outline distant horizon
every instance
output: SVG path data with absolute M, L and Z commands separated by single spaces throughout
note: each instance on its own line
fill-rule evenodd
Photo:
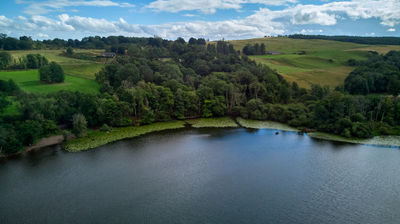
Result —
M 36 1 L 20 0 L 3 0 L 0 6 L 0 32 L 14 37 L 23 36 L 30 36 L 36 40 L 42 40 L 58 38 L 63 39 L 80 39 L 87 36 L 124 36 L 147 37 L 158 36 L 164 39 L 175 40 L 178 36 L 187 39 L 192 37 L 214 40 L 235 40 L 250 39 L 259 37 L 295 34 L 341 36 L 400 37 L 400 0 L 394 0 L 248 0 L 128 0 L 40 0 Z
M 351 37 L 372 38 L 400 38 L 400 36 L 368 36 L 346 35 L 333 35 L 311 34 L 306 34 L 294 33 L 292 34 L 278 35 L 272 36 L 254 37 L 250 38 L 236 39 L 224 39 L 226 38 L 212 40 L 200 37 L 194 37 L 196 36 L 186 38 L 182 37 L 178 37 L 175 39 L 170 39 L 164 38 L 157 36 L 138 36 L 116 35 L 111 35 L 103 36 L 99 35 L 89 36 L 85 36 L 81 38 L 63 38 L 57 37 L 45 39 L 35 39 L 30 36 L 25 35 L 17 36 L 11 36 L 7 35 L 7 37 L 11 37 L 17 39 L 23 36 L 31 37 L 33 41 L 43 41 L 50 40 L 59 39 L 67 41 L 69 39 L 77 40 L 81 40 L 88 37 L 94 37 L 98 36 L 101 38 L 106 38 L 112 36 L 121 36 L 131 38 L 160 38 L 172 41 L 176 40 L 178 38 L 182 38 L 186 40 L 184 41 L 189 41 L 190 38 L 200 39 L 204 39 L 208 42 L 219 41 L 235 41 L 256 39 L 271 38 L 286 38 L 292 35 L 296 35 L 317 36 L 338 37 Z

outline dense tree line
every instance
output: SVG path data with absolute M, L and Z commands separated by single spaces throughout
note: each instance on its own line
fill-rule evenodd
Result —
M 352 60 L 351 63 L 357 66 L 355 70 L 351 72 L 349 76 L 345 80 L 344 86 L 345 90 L 352 94 L 365 94 L 363 95 L 374 93 L 388 93 L 397 96 L 400 92 L 400 51 L 392 51 L 384 55 L 373 54 L 368 60 L 364 61 L 358 61 Z
M 23 36 L 22 35 L 19 39 L 12 37 L 7 37 L 7 35 L 5 34 L 0 34 L 0 49 L 9 50 L 29 50 L 33 48 L 34 42 L 31 37 Z
M 206 45 L 203 40 L 193 38 L 187 43 L 180 38 L 171 42 L 158 41 L 159 45 L 155 44 L 143 45 L 136 43 L 127 46 L 126 54 L 117 56 L 113 61 L 105 66 L 96 76 L 96 80 L 101 86 L 99 94 L 86 94 L 78 92 L 63 91 L 47 94 L 29 94 L 19 91 L 12 91 L 5 94 L 9 97 L 17 96 L 19 115 L 1 117 L 0 128 L 0 148 L 3 153 L 12 153 L 20 150 L 22 146 L 32 144 L 40 138 L 60 131 L 58 127 L 69 127 L 77 137 L 85 135 L 87 127 L 101 127 L 100 130 L 109 130 L 109 126 L 117 126 L 139 125 L 162 121 L 200 117 L 237 116 L 259 120 L 271 120 L 286 123 L 296 127 L 310 128 L 350 137 L 358 137 L 363 138 L 381 134 L 398 134 L 400 122 L 400 98 L 384 95 L 350 95 L 342 88 L 332 89 L 314 84 L 310 91 L 299 87 L 295 82 L 289 83 L 281 76 L 265 65 L 257 64 L 246 56 L 240 56 L 229 43 L 221 41 Z
M 289 38 L 296 39 L 316 39 L 329 40 L 345 42 L 349 42 L 362 44 L 377 45 L 400 45 L 400 37 L 372 37 L 350 36 L 335 36 L 315 35 L 311 35 L 295 34 L 293 35 L 288 35 Z
M 265 55 L 266 53 L 266 47 L 264 43 L 258 44 L 260 43 L 256 43 L 252 45 L 250 44 L 245 45 L 242 50 L 242 53 L 246 55 Z

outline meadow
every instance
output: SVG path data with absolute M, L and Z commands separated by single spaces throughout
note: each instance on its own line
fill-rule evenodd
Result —
M 365 60 L 368 55 L 368 51 L 375 51 L 381 54 L 385 54 L 391 50 L 400 50 L 400 46 L 384 45 L 366 45 L 353 43 L 324 40 L 316 40 L 294 39 L 283 37 L 268 37 L 263 38 L 244 40 L 236 40 L 230 41 L 234 46 L 235 50 L 242 50 L 246 44 L 265 43 L 267 51 L 277 51 L 281 55 L 257 55 L 249 57 L 259 63 L 265 64 L 278 72 L 290 82 L 296 81 L 302 87 L 308 88 L 313 84 L 327 85 L 331 87 L 335 87 L 342 84 L 344 80 L 354 68 L 347 65 L 348 59 Z

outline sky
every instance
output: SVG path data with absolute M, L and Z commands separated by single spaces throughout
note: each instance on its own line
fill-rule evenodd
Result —
M 227 40 L 252 38 L 300 33 L 306 34 L 371 36 L 400 36 L 400 0 L 343 0 L 339 1 L 325 0 L 146 0 L 22 0 L 0 0 L 0 33 L 4 33 L 10 36 L 18 37 L 23 35 L 30 36 L 34 39 L 51 39 L 55 38 L 70 39 L 80 39 L 87 36 L 102 36 L 119 35 L 141 37 L 156 36 L 173 40 L 180 36 L 186 39 L 192 37 L 213 40 Z

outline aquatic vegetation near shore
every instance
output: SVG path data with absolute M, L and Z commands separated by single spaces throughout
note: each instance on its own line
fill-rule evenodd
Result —
M 148 125 L 140 126 L 132 126 L 128 127 L 114 128 L 110 131 L 106 132 L 98 130 L 89 132 L 87 136 L 81 138 L 73 139 L 64 144 L 64 149 L 70 152 L 74 152 L 86 150 L 110 143 L 116 141 L 128 138 L 131 138 L 153 132 L 166 130 L 184 128 L 184 121 L 172 121 L 170 122 L 161 122 Z
M 190 124 L 192 127 L 197 128 L 215 127 L 216 128 L 226 128 L 230 127 L 234 128 L 239 126 L 238 125 L 235 121 L 228 117 L 222 117 L 218 118 L 203 118 L 186 120 L 186 123 Z
M 298 129 L 291 127 L 288 125 L 282 123 L 270 121 L 260 121 L 256 120 L 244 119 L 239 117 L 239 118 L 236 119 L 239 124 L 243 127 L 247 128 L 260 129 L 274 129 L 286 131 L 298 131 Z
M 372 138 L 368 139 L 363 139 L 347 138 L 340 136 L 326 133 L 318 132 L 311 132 L 313 133 L 308 133 L 307 135 L 313 138 L 321 139 L 325 140 L 334 141 L 344 142 L 357 144 L 370 145 L 376 146 L 395 147 L 400 147 L 400 136 L 376 136 Z

